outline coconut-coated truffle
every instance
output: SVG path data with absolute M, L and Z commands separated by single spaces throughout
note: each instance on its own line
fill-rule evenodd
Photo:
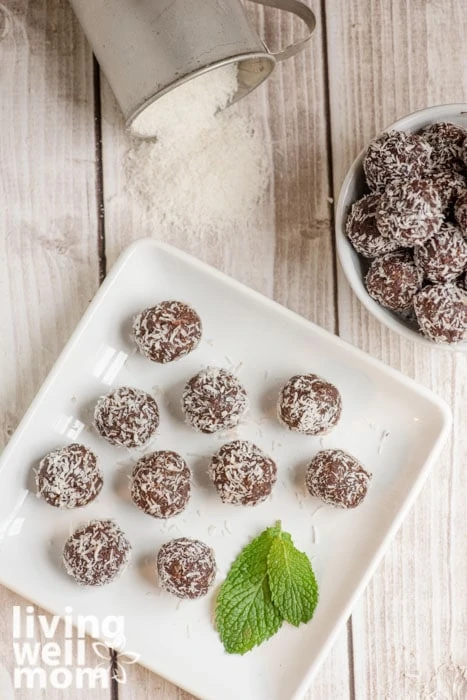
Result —
M 112 520 L 94 520 L 77 529 L 66 541 L 63 552 L 63 560 L 67 573 L 73 577 L 80 585 L 100 586 L 109 583 L 117 578 L 123 571 L 129 562 L 131 551 L 131 545 L 117 523 Z
M 342 411 L 342 399 L 339 391 L 332 383 L 312 373 L 292 376 L 282 388 L 279 394 L 277 405 L 277 413 L 279 421 L 289 430 L 310 435 L 322 435 L 331 431 L 337 424 L 340 419 Z
M 437 122 L 426 127 L 422 130 L 421 135 L 432 147 L 431 161 L 433 166 L 449 170 L 455 170 L 462 171 L 464 167 L 462 161 L 462 149 L 464 141 L 467 135 L 467 131 L 461 127 L 451 122 Z
M 184 510 L 189 500 L 191 491 L 191 472 L 185 461 L 178 453 L 171 451 L 157 451 L 144 456 L 136 464 L 133 471 L 130 484 L 131 498 L 140 510 L 156 518 L 170 518 Z
M 145 309 L 134 318 L 133 327 L 133 337 L 140 352 L 154 362 L 167 363 L 182 358 L 194 350 L 198 345 L 202 335 L 202 325 L 200 317 L 195 310 L 188 305 L 180 301 L 163 301 L 155 306 Z
M 389 185 L 381 197 L 376 217 L 376 221 L 378 229 L 382 235 L 395 241 L 402 247 L 411 247 L 422 244 L 426 240 L 438 232 L 443 222 L 443 210 L 441 200 L 434 184 L 429 180 L 399 180 Z
M 398 180 L 406 181 L 421 176 L 428 168 L 430 162 L 431 148 L 425 139 L 418 135 L 399 131 L 394 131 L 383 133 L 371 142 L 366 152 L 363 163 L 364 171 L 368 185 L 373 192 L 382 192 L 388 184 Z
M 227 430 L 236 427 L 248 408 L 248 398 L 245 390 L 237 378 L 230 372 L 224 369 L 215 367 L 207 367 L 191 378 L 185 386 L 182 397 L 182 406 L 187 422 L 198 431 L 205 433 L 211 433 Z
M 423 280 L 423 274 L 415 264 L 409 251 L 402 251 L 387 254 L 376 258 L 371 264 L 365 279 L 366 288 L 371 297 L 383 306 L 394 311 L 403 311 L 411 307 L 415 294 L 421 287 Z
M 214 552 L 209 546 L 198 540 L 183 537 L 169 541 L 160 548 L 157 558 L 157 570 L 161 587 L 168 592 L 180 598 L 189 599 L 196 599 L 206 595 L 214 582 L 216 571 L 216 564 Z
M 346 231 L 349 239 L 357 252 L 367 258 L 373 258 L 385 253 L 394 251 L 399 247 L 396 241 L 381 235 L 376 225 L 376 213 L 378 209 L 380 198 L 380 194 L 370 194 L 365 196 L 353 204 L 346 223 Z
M 223 445 L 220 449 L 211 459 L 209 470 L 210 477 L 220 497 L 223 502 L 236 505 L 253 506 L 264 501 L 270 494 L 277 478 L 277 468 L 275 462 L 258 447 L 252 443 L 244 440 L 236 440 Z
M 40 461 L 36 474 L 37 493 L 49 504 L 56 507 L 70 509 L 84 506 L 94 500 L 100 492 L 103 484 L 103 478 L 102 473 L 98 465 L 96 455 L 88 448 L 81 444 L 75 443 L 50 452 Z
M 451 223 L 444 223 L 440 231 L 420 246 L 414 248 L 414 262 L 423 273 L 426 279 L 434 283 L 453 282 L 467 267 L 467 238 L 463 237 L 459 229 Z
M 319 452 L 308 466 L 306 476 L 306 485 L 310 494 L 319 498 L 328 504 L 344 508 L 355 508 L 363 501 L 366 495 L 372 475 L 364 468 L 356 458 L 340 449 L 327 449 Z
M 435 170 L 430 172 L 428 178 L 433 184 L 440 198 L 443 211 L 445 215 L 449 214 L 449 208 L 463 192 L 467 186 L 467 181 L 461 173 L 456 171 L 442 170 Z
M 466 338 L 467 330 L 467 293 L 459 286 L 453 283 L 427 285 L 416 294 L 414 301 L 415 313 L 422 333 L 435 343 L 455 343 L 460 342 Z
M 463 235 L 463 236 L 467 238 L 467 188 L 457 197 L 454 207 L 454 216 L 457 223 Z
M 94 420 L 96 428 L 100 435 L 107 440 L 110 444 L 129 448 L 142 447 L 154 436 L 159 424 L 159 412 L 157 403 L 154 398 L 145 392 L 131 387 L 120 387 L 111 393 L 100 398 L 96 405 L 94 413 Z

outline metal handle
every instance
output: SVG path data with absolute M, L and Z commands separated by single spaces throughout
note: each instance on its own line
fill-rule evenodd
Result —
M 308 6 L 298 0 L 249 0 L 256 4 L 271 7 L 289 12 L 294 14 L 304 21 L 310 31 L 305 37 L 277 52 L 270 52 L 278 62 L 293 56 L 300 52 L 306 45 L 309 41 L 316 26 L 316 19 L 314 14 Z

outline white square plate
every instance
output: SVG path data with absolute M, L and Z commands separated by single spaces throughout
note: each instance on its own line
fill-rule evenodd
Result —
M 170 247 L 145 238 L 133 245 L 120 258 L 89 308 L 4 453 L 0 465 L 0 582 L 50 611 L 61 614 L 71 605 L 74 615 L 125 615 L 126 649 L 141 654 L 140 663 L 197 696 L 211 700 L 296 700 L 303 694 L 313 674 L 419 490 L 448 433 L 451 418 L 448 407 L 429 391 L 295 314 L 198 261 Z M 200 538 L 215 549 L 219 569 L 218 584 L 243 546 L 278 519 L 311 559 L 320 587 L 320 599 L 313 621 L 297 629 L 286 624 L 273 639 L 243 657 L 226 655 L 211 621 L 215 592 L 198 601 L 179 601 L 158 589 L 153 566 L 157 550 L 164 541 L 182 535 Z M 128 500 L 127 474 L 138 455 L 106 444 L 90 428 L 91 409 L 98 396 L 123 383 L 154 392 L 159 401 L 162 422 L 156 448 L 177 450 L 186 458 L 194 473 L 193 496 L 185 513 L 162 523 L 138 511 Z M 100 589 L 79 588 L 60 566 L 61 548 L 71 529 L 94 517 L 115 517 L 133 544 L 133 564 L 118 581 Z M 181 390 L 187 379 L 207 364 L 234 369 L 250 394 L 251 410 L 237 430 L 221 437 L 197 434 L 183 422 L 179 407 Z M 235 434 L 255 442 L 278 461 L 279 478 L 270 501 L 251 509 L 221 504 L 205 474 L 209 456 Z M 75 440 L 82 441 L 98 453 L 106 477 L 99 499 L 83 509 L 62 513 L 34 495 L 32 469 L 46 452 Z M 162 367 L 136 354 L 129 333 L 134 313 L 169 297 L 192 303 L 203 319 L 204 338 L 195 352 L 179 361 Z M 280 385 L 293 374 L 312 371 L 328 379 L 340 389 L 344 401 L 341 423 L 328 437 L 316 438 L 289 433 L 275 419 L 274 405 Z M 326 506 L 306 494 L 303 486 L 305 466 L 320 448 L 341 447 L 356 455 L 374 475 L 366 500 L 358 509 L 347 511 Z

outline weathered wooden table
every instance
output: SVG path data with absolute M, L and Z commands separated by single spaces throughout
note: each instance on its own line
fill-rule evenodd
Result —
M 260 116 L 273 150 L 275 177 L 270 196 L 258 215 L 254 237 L 240 229 L 232 239 L 205 243 L 197 231 L 181 231 L 171 242 L 216 266 L 380 358 L 442 395 L 454 410 L 454 430 L 448 446 L 379 569 L 310 688 L 308 698 L 406 699 L 430 697 L 448 700 L 467 697 L 466 664 L 466 597 L 467 565 L 465 540 L 467 355 L 428 351 L 398 337 L 372 320 L 350 290 L 336 262 L 333 234 L 333 204 L 345 173 L 355 155 L 369 139 L 397 117 L 432 104 L 467 100 L 467 7 L 464 0 L 312 0 L 318 23 L 310 48 L 294 60 L 279 66 L 270 80 L 243 103 Z M 0 7 L 0 406 L 0 437 L 5 444 L 102 280 L 124 246 L 137 237 L 155 235 L 125 191 L 122 161 L 126 141 L 118 109 L 66 0 L 4 0 Z M 67 691 L 66 697 L 129 700 L 188 698 L 186 694 L 138 666 L 130 666 L 128 682 L 108 691 Z M 6 687 L 13 665 L 11 606 L 28 604 L 4 588 L 0 593 L 0 688 Z M 270 40 L 290 41 L 300 28 L 290 17 L 252 7 L 260 30 Z M 14 697 L 54 700 L 64 697 L 63 690 L 19 691 Z

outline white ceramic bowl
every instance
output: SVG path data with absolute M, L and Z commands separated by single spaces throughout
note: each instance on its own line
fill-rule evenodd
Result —
M 363 165 L 364 149 L 355 160 L 347 173 L 340 192 L 336 209 L 336 240 L 338 257 L 346 277 L 353 290 L 361 302 L 373 316 L 386 326 L 404 336 L 425 345 L 442 349 L 455 351 L 461 350 L 467 353 L 467 341 L 455 344 L 437 344 L 422 335 L 413 323 L 404 320 L 394 313 L 384 308 L 371 298 L 364 285 L 364 263 L 352 246 L 345 232 L 345 224 L 351 205 L 365 193 L 365 183 Z M 385 130 L 401 130 L 413 132 L 417 132 L 429 124 L 441 121 L 450 121 L 460 125 L 467 129 L 467 104 L 450 104 L 431 107 L 415 112 L 404 117 L 389 126 Z

